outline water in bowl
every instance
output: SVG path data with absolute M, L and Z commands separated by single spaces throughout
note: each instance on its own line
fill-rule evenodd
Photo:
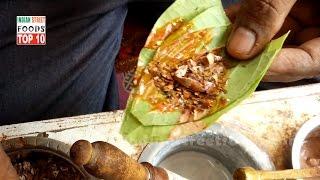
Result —
M 222 163 L 210 156 L 206 154 L 194 151 L 182 151 L 171 155 L 164 159 L 158 166 L 165 168 L 190 180 L 232 180 L 232 176 L 226 167 L 224 167 Z

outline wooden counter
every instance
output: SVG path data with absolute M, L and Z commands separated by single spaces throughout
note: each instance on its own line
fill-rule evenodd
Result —
M 299 127 L 306 121 L 312 118 L 320 118 L 320 84 L 314 84 L 312 85 L 258 92 L 251 97 L 244 101 L 243 103 L 221 117 L 219 123 L 237 130 L 241 132 L 263 149 L 269 154 L 278 169 L 290 168 L 291 158 L 290 153 L 293 138 Z M 144 146 L 133 146 L 124 140 L 119 133 L 121 122 L 123 115 L 122 111 L 110 112 L 73 117 L 68 117 L 64 118 L 4 126 L 0 126 L 0 137 L 10 138 L 22 136 L 33 136 L 45 132 L 52 138 L 70 144 L 79 139 L 85 139 L 91 141 L 98 141 L 96 140 L 106 141 L 115 145 L 131 156 L 137 159 Z

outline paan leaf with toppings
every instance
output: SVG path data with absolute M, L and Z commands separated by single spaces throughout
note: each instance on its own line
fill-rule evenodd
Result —
M 220 0 L 202 0 L 201 3 L 197 0 L 177 0 L 160 16 L 147 40 L 145 47 L 140 52 L 136 74 L 136 86 L 133 90 L 129 98 L 121 131 L 124 137 L 131 143 L 142 143 L 169 140 L 192 134 L 200 131 L 206 128 L 214 122 L 224 113 L 236 105 L 252 93 L 256 88 L 272 62 L 272 60 L 280 50 L 287 34 L 269 43 L 261 54 L 249 61 L 234 61 L 225 55 L 223 50 L 229 34 L 231 26 L 230 22 L 225 14 Z M 225 99 L 226 103 L 221 106 L 218 104 L 214 106 L 210 106 L 208 113 L 197 119 L 193 113 L 193 119 L 185 121 L 181 121 L 185 115 L 186 108 L 181 109 L 176 106 L 169 107 L 167 102 L 173 101 L 162 90 L 154 79 L 154 75 L 157 71 L 150 73 L 148 67 L 165 63 L 173 66 L 178 62 L 180 63 L 187 59 L 198 59 L 202 55 L 213 51 L 223 57 L 223 61 L 230 66 L 226 74 L 226 78 L 225 91 L 221 91 L 221 95 L 217 95 L 216 98 Z

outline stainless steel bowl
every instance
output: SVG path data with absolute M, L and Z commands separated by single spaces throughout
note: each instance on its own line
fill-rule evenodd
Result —
M 319 129 L 320 127 L 320 119 L 318 118 L 314 118 L 316 119 L 312 119 L 304 123 L 300 129 L 298 131 L 294 139 L 291 156 L 292 160 L 292 165 L 294 169 L 299 169 L 301 168 L 300 157 L 301 149 L 307 137 L 313 133 L 314 131 Z
M 153 144 L 148 145 L 144 150 L 139 158 L 139 162 L 148 162 L 154 165 L 166 168 L 183 176 L 188 177 L 191 179 L 198 179 L 194 177 L 190 178 L 191 174 L 196 173 L 200 175 L 199 179 L 209 179 L 210 175 L 206 172 L 199 172 L 204 168 L 206 168 L 205 163 L 213 166 L 213 169 L 208 169 L 208 171 L 213 172 L 215 167 L 223 170 L 225 174 L 224 179 L 231 179 L 233 173 L 238 167 L 250 166 L 256 169 L 275 170 L 274 165 L 267 154 L 257 147 L 254 143 L 244 136 L 235 131 L 217 124 L 207 130 L 201 133 L 177 140 Z M 189 162 L 188 162 L 184 159 L 189 159 Z M 180 155 L 182 158 L 178 158 Z M 212 161 L 210 162 L 204 162 L 206 161 Z M 193 168 L 187 168 L 191 166 Z M 208 178 L 204 178 L 205 175 Z M 167 161 L 172 161 L 171 163 Z

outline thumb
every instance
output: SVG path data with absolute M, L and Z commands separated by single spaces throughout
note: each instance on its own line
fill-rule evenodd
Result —
M 227 46 L 227 50 L 230 55 L 238 59 L 246 59 L 250 58 L 254 56 L 261 51 L 264 47 L 273 37 L 281 27 L 285 19 L 296 0 L 244 0 L 239 11 L 231 34 Z
M 308 41 L 296 48 L 286 48 L 282 49 L 277 57 L 272 64 L 268 71 L 263 80 L 269 82 L 288 82 L 295 81 L 307 78 L 311 78 L 320 76 L 320 37 Z

